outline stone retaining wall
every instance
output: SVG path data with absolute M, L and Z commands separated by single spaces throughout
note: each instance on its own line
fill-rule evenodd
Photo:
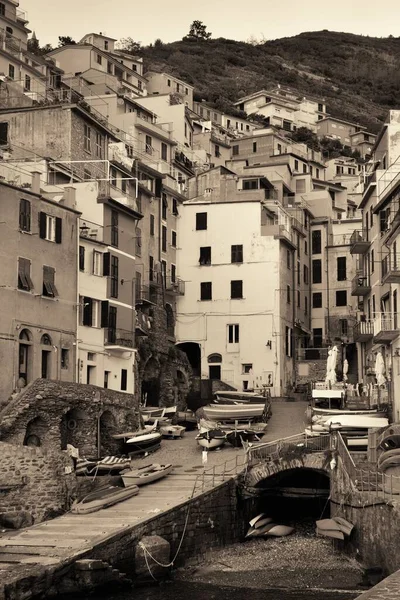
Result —
M 72 468 L 72 461 L 66 453 L 37 448 L 22 446 L 18 447 L 0 441 L 0 521 L 2 514 L 6 513 L 11 517 L 17 517 L 23 510 L 30 514 L 37 523 L 48 517 L 55 516 L 69 508 L 71 496 L 75 493 L 76 478 Z M 31 524 L 27 522 L 24 526 Z M 66 469 L 71 472 L 66 473 Z

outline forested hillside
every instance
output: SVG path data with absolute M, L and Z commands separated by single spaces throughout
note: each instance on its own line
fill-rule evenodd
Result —
M 187 39 L 165 45 L 160 39 L 153 45 L 140 48 L 147 68 L 164 69 L 194 85 L 196 92 L 196 98 L 210 101 L 218 108 L 229 110 L 233 101 L 244 95 L 275 83 L 291 86 L 303 93 L 320 96 L 326 99 L 329 113 L 335 116 L 360 122 L 373 131 L 378 131 L 388 108 L 400 108 L 400 38 L 376 38 L 324 30 L 317 32 L 303 33 L 297 36 L 258 43 L 245 43 L 222 38 L 216 39 Z

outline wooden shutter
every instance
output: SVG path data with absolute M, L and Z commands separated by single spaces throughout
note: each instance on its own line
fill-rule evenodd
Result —
M 46 213 L 42 212 L 40 212 L 39 215 L 39 235 L 41 239 L 45 239 L 46 237 Z
M 161 197 L 162 187 L 162 179 L 160 178 L 156 178 L 155 181 L 155 195 L 158 199 L 159 198 Z
M 55 270 L 53 267 L 45 266 L 43 268 L 43 293 L 45 296 L 54 297 L 58 296 L 58 292 L 55 285 Z
M 79 269 L 80 271 L 84 271 L 85 267 L 85 247 L 83 246 L 79 246 Z
M 107 301 L 101 301 L 101 327 L 103 328 L 108 327 L 109 321 L 109 302 Z
M 62 242 L 62 219 L 58 217 L 56 217 L 55 235 L 55 239 L 56 243 L 61 244 Z
M 110 274 L 110 254 L 109 252 L 103 254 L 103 275 L 105 276 L 109 276 Z
M 20 199 L 19 225 L 21 230 L 30 232 L 31 228 L 31 206 L 29 201 L 25 199 Z

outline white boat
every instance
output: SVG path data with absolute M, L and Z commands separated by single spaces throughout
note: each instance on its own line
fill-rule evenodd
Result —
M 389 423 L 388 419 L 384 417 L 374 417 L 362 415 L 354 415 L 347 414 L 343 415 L 335 415 L 328 418 L 323 425 L 328 431 L 330 426 L 340 429 L 361 429 L 380 428 L 387 427 Z
M 163 437 L 170 438 L 182 438 L 186 430 L 186 428 L 182 426 L 178 425 L 162 425 L 160 428 L 160 432 Z
M 228 404 L 237 403 L 264 403 L 266 399 L 265 397 L 261 395 L 254 392 L 243 392 L 228 390 L 222 391 L 215 391 L 215 398 L 212 402 L 219 403 L 230 403 Z
M 177 405 L 173 405 L 175 406 L 167 407 L 143 406 L 139 409 L 143 419 L 146 421 L 150 419 L 158 419 L 163 418 L 170 419 L 176 414 L 177 410 Z
M 209 419 L 217 421 L 254 419 L 252 418 L 262 417 L 266 408 L 265 404 L 249 404 L 213 404 L 204 406 L 203 408 L 205 416 Z
M 121 475 L 125 488 L 133 485 L 139 486 L 144 485 L 157 480 L 169 474 L 173 468 L 173 464 L 151 464 L 138 469 L 129 470 L 121 474 Z
M 384 416 L 384 412 L 377 409 L 362 409 L 354 410 L 343 408 L 345 409 L 324 408 L 316 407 L 312 407 L 311 411 L 313 416 L 328 416 L 326 417 L 333 416 L 339 414 L 339 415 L 346 414 L 354 415 L 377 416 Z
M 199 445 L 207 449 L 213 449 L 221 446 L 225 443 L 226 439 L 225 432 L 219 429 L 215 429 L 211 430 L 208 429 L 200 432 L 196 437 L 196 441 L 197 439 Z

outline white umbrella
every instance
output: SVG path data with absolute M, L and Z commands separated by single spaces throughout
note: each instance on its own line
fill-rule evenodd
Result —
M 337 348 L 338 347 L 334 346 L 328 353 L 327 365 L 327 369 L 325 383 L 326 385 L 333 384 L 337 383 L 336 372 L 337 352 Z
M 379 351 L 376 356 L 375 367 L 375 374 L 377 381 L 378 386 L 382 385 L 386 383 L 386 378 L 384 374 L 385 372 L 385 366 L 383 357 L 381 352 Z
M 347 375 L 349 367 L 349 365 L 347 359 L 345 359 L 343 365 L 343 380 L 345 383 L 348 379 Z

